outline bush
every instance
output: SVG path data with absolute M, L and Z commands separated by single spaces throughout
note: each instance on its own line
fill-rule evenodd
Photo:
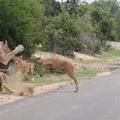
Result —
M 27 1 L 23 0 L 4 0 L 0 0 L 0 39 L 3 40 L 8 40 L 8 41 L 10 48 L 14 48 L 15 46 L 19 44 L 23 44 L 25 47 L 25 52 L 23 52 L 27 55 L 30 55 L 34 48 L 34 37 L 36 26 L 38 26 L 38 22 L 40 25 L 40 23 L 39 19 L 41 15 L 41 6 L 39 0 L 34 0 L 36 1 L 31 0 Z
M 43 70 L 42 65 L 38 64 L 35 64 L 35 73 L 39 75 L 41 77 L 42 77 L 44 73 L 44 68 Z

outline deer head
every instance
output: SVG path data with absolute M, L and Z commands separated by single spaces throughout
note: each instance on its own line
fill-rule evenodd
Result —
M 41 64 L 43 60 L 42 59 L 41 57 L 35 57 L 33 54 L 30 59 L 35 62 Z

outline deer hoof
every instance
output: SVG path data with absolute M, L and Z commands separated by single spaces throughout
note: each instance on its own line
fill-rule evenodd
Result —
M 73 92 L 78 92 L 79 89 L 78 88 Z

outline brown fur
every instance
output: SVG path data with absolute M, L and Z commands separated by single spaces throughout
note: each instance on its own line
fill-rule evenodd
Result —
M 2 42 L 0 42 L 0 58 L 2 59 L 6 57 L 6 51 L 5 53 L 4 43 Z
M 8 42 L 6 40 L 5 43 L 3 45 L 3 49 L 6 54 L 10 52 L 11 52 L 11 51 L 8 46 Z
M 21 70 L 25 77 L 27 77 L 28 74 L 34 74 L 34 63 L 30 62 L 32 61 L 27 60 L 23 60 L 23 58 L 21 57 L 15 57 L 14 60 L 15 64 L 17 67 L 17 68 Z
M 7 80 L 8 78 L 6 74 L 2 72 L 0 72 L 0 92 L 4 91 L 2 90 L 4 89 L 7 93 L 11 94 L 16 93 L 16 92 L 10 89 L 7 85 Z M 17 95 L 24 96 L 32 96 L 34 93 L 34 87 L 32 86 L 26 86 L 22 88 L 23 89 L 19 91 Z
M 42 58 L 37 58 L 33 60 L 35 61 L 35 62 L 39 64 L 42 64 L 45 69 L 48 70 L 53 70 L 65 73 L 66 74 L 71 78 L 73 79 L 76 86 L 76 88 L 75 92 L 79 91 L 78 90 L 78 84 L 77 80 L 74 75 L 74 65 L 70 62 L 66 60 L 62 59 L 58 58 L 60 59 L 56 58 L 50 58 L 43 60 L 40 59 Z
M 2 72 L 0 72 L 0 92 L 2 92 L 4 88 L 6 91 L 6 92 L 10 93 L 14 93 L 13 90 L 10 89 L 7 85 L 7 79 L 8 79 L 6 74 Z
M 0 42 L 0 56 L 5 57 L 6 57 L 6 55 L 10 52 L 12 51 L 9 49 L 7 41 L 6 40 L 4 44 L 4 42 Z
M 27 86 L 23 88 L 22 89 L 17 95 L 22 96 L 30 96 L 34 95 L 34 87 L 32 86 Z
M 24 47 L 21 45 L 17 46 L 14 51 L 10 52 L 12 51 L 9 49 L 7 41 L 6 40 L 4 44 L 4 42 L 0 42 L 0 62 L 4 64 L 4 61 L 6 65 L 12 58 L 13 60 L 13 58 L 19 51 L 23 51 Z M 8 78 L 6 74 L 2 72 L 0 72 L 0 92 L 2 92 L 4 88 L 6 91 L 6 92 L 12 94 L 10 93 L 14 93 L 14 91 L 10 89 L 7 85 L 7 82 Z M 23 95 L 21 94 L 26 95 L 33 95 L 34 92 L 33 87 L 29 86 L 25 87 L 24 87 L 21 92 L 22 93 L 18 95 Z M 29 71 L 33 73 L 32 68 L 33 67 L 32 64 L 30 68 L 30 62 L 26 61 L 27 62 L 22 62 L 22 68 L 24 65 L 24 68 L 29 69 L 27 68 L 31 69 L 29 70 L 24 71 L 27 72 Z M 27 64 L 27 65 L 24 64 L 28 63 Z
M 3 84 L 6 83 L 6 78 L 7 78 L 5 74 L 1 72 L 0 73 L 0 92 L 4 91 L 3 90 Z

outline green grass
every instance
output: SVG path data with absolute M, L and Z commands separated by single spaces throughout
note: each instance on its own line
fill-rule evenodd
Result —
M 100 57 L 103 59 L 111 59 L 120 58 L 120 50 L 112 49 L 110 49 L 110 50 L 102 53 Z
M 71 80 L 72 82 L 71 78 L 70 78 L 66 75 L 64 74 L 54 73 L 52 74 L 45 74 L 41 77 L 37 75 L 32 77 L 31 80 L 32 83 L 38 85 L 45 85 L 49 84 L 58 83 L 68 81 L 70 82 Z M 86 78 L 88 78 L 94 76 L 101 71 L 94 69 L 85 69 L 87 70 L 82 69 L 78 69 L 75 71 L 75 75 L 78 80 L 82 80 Z
M 95 76 L 96 74 L 102 72 L 100 70 L 96 69 L 78 69 L 75 74 L 78 79 L 83 79 Z

